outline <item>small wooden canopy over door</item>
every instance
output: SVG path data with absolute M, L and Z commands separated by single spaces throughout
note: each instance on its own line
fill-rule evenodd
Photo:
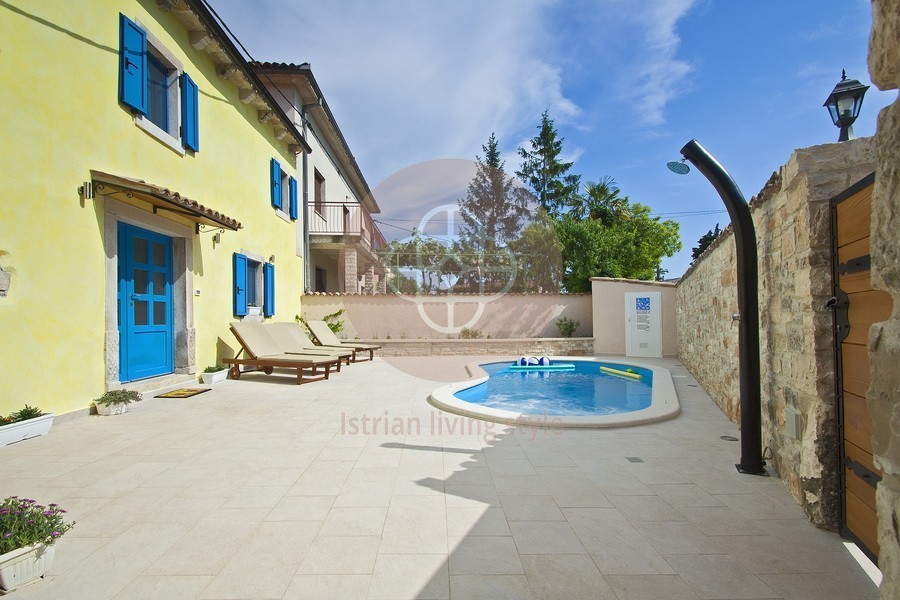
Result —
M 867 343 L 869 328 L 874 323 L 889 318 L 892 307 L 891 295 L 873 289 L 870 278 L 870 249 L 871 201 L 874 179 L 874 173 L 832 199 L 833 272 L 834 294 L 828 305 L 833 309 L 836 368 L 836 397 L 841 435 L 839 447 L 842 469 L 842 534 L 856 542 L 865 553 L 877 563 L 878 551 L 875 491 L 882 474 L 874 465 L 872 442 L 873 428 L 867 407 L 866 396 L 869 385 L 869 366 Z

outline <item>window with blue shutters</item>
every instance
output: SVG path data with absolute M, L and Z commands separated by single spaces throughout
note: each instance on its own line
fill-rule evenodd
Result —
M 145 31 L 135 23 L 124 15 L 120 14 L 119 89 L 119 98 L 121 102 L 142 114 L 147 111 L 147 40 Z
M 275 315 L 275 269 L 274 264 L 268 263 L 263 264 L 263 286 L 264 290 L 263 297 L 263 315 L 267 317 Z
M 147 106 L 146 116 L 153 123 L 165 131 L 168 131 L 170 122 L 169 117 L 169 94 L 170 80 L 173 70 L 164 65 L 162 61 L 152 54 L 148 53 L 147 60 L 148 83 Z
M 280 210 L 283 210 L 283 200 L 282 196 L 283 192 L 282 183 L 283 173 L 279 162 L 273 158 L 270 164 L 271 202 L 273 207 Z
M 262 255 L 244 249 L 233 255 L 233 299 L 234 309 L 233 313 L 236 317 L 255 316 L 263 315 L 271 317 L 274 313 L 275 273 L 274 264 L 266 262 Z
M 236 316 L 246 316 L 248 312 L 248 257 L 242 254 L 236 253 L 233 256 L 233 314 Z
M 278 215 L 285 220 L 297 220 L 299 216 L 298 184 L 295 178 L 287 173 L 277 159 L 272 158 L 270 162 L 270 200 Z
M 297 182 L 294 177 L 289 177 L 289 187 L 290 217 L 293 220 L 297 220 L 299 212 L 298 203 L 298 193 Z
M 199 151 L 199 113 L 198 108 L 199 94 L 198 87 L 187 73 L 181 73 L 181 97 L 182 119 L 181 125 L 182 141 L 185 147 L 190 149 L 196 152 Z
M 139 23 L 120 14 L 119 100 L 135 114 L 135 122 L 140 128 L 183 155 L 185 148 L 199 152 L 199 90 L 197 85 L 185 71 L 179 60 Z

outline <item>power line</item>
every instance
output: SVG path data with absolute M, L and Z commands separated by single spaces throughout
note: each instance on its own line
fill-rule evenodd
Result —
M 723 209 L 716 209 L 712 210 L 682 211 L 653 213 L 649 216 L 662 217 L 673 217 L 696 216 L 726 213 L 727 211 Z M 422 222 L 418 219 L 401 217 L 380 217 L 379 223 L 391 226 L 390 224 L 384 221 L 403 222 Z M 461 221 L 456 219 L 429 219 L 426 223 L 455 223 Z

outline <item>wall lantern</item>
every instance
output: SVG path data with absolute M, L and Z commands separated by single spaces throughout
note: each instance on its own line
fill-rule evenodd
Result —
M 834 88 L 823 105 L 827 107 L 834 125 L 840 128 L 839 142 L 855 138 L 852 127 L 859 113 L 865 93 L 869 88 L 856 79 L 847 79 L 846 71 L 842 69 L 842 79 Z

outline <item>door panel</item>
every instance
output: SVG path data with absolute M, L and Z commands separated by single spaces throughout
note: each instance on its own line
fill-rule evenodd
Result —
M 873 185 L 840 202 L 837 206 L 837 218 L 839 225 L 837 232 L 837 246 L 842 247 L 853 242 L 870 236 L 871 218 L 871 198 Z
M 845 503 L 846 517 L 846 525 L 877 558 L 879 551 L 879 547 L 877 539 L 877 527 L 878 521 L 877 512 L 866 504 L 855 494 L 851 491 L 847 491 Z
M 843 343 L 867 345 L 868 331 L 872 324 L 888 319 L 892 311 L 892 300 L 889 294 L 883 291 L 870 289 L 866 291 L 850 294 L 849 320 L 850 324 L 849 334 Z
M 129 381 L 174 372 L 172 263 L 171 238 L 130 225 L 119 223 L 119 305 L 120 381 Z
M 842 366 L 843 390 L 859 396 L 866 397 L 869 384 L 868 355 L 865 345 L 851 344 L 841 344 L 842 360 Z
M 860 448 L 866 452 L 872 455 L 872 423 L 868 411 L 865 398 L 845 391 L 843 395 L 843 420 L 844 440 Z
M 874 510 L 875 508 L 875 488 L 851 469 L 848 462 L 845 473 L 847 489 L 853 492 L 869 506 Z M 880 477 L 881 472 L 875 468 L 872 454 L 863 450 L 851 443 L 845 441 L 845 456 L 855 463 L 861 465 L 876 475 Z
M 882 473 L 874 465 L 872 450 L 873 425 L 866 404 L 866 396 L 869 386 L 868 333 L 872 324 L 889 317 L 892 306 L 890 295 L 872 289 L 870 263 L 871 196 L 875 176 L 871 176 L 832 199 L 834 297 L 829 304 L 834 309 L 837 408 L 841 419 L 842 509 L 842 534 L 854 540 L 873 560 L 877 561 L 879 550 L 877 539 L 878 520 L 875 501 L 876 489 Z

